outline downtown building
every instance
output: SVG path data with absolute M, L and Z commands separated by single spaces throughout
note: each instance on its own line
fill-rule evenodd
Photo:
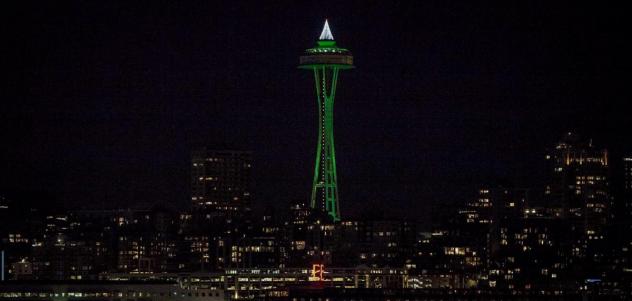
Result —
M 545 187 L 545 206 L 551 211 L 553 216 L 560 216 L 570 227 L 566 242 L 562 242 L 568 249 L 568 260 L 566 264 L 574 270 L 569 272 L 586 278 L 598 277 L 601 271 L 606 268 L 610 251 L 606 240 L 608 224 L 611 220 L 612 199 L 610 187 L 610 177 L 607 150 L 594 146 L 591 140 L 587 141 L 572 133 L 567 133 L 554 148 L 546 155 L 547 167 L 547 183 Z
M 593 145 L 592 140 L 584 140 L 572 133 L 567 133 L 546 155 L 546 175 L 543 199 L 531 205 L 527 200 L 526 195 L 507 198 L 504 202 L 497 197 L 493 198 L 492 212 L 494 217 L 490 227 L 487 262 L 487 279 L 490 286 L 511 289 L 542 289 L 568 288 L 587 281 L 604 283 L 611 279 L 612 271 L 617 260 L 617 254 L 613 252 L 610 238 L 613 200 L 610 185 L 611 181 L 609 165 L 608 150 Z
M 211 150 L 204 148 L 200 148 L 192 151 L 191 162 L 191 201 L 194 206 L 211 208 L 220 211 L 236 211 L 249 210 L 251 203 L 252 169 L 252 153 L 244 151 L 224 150 Z
M 632 261 L 632 156 L 627 156 L 622 159 L 622 165 L 619 171 L 623 174 L 619 182 L 620 186 L 620 190 L 619 199 L 615 201 L 618 205 L 616 214 L 614 215 L 617 221 L 615 225 L 617 241 L 619 258 L 618 265 L 619 278 L 628 285 L 628 289 L 632 289 Z
M 607 150 L 595 147 L 591 141 L 583 141 L 576 135 L 568 132 L 555 147 L 546 155 L 547 169 L 547 184 L 545 188 L 545 199 L 547 207 L 557 209 L 556 214 L 566 218 L 583 220 L 583 226 L 587 232 L 593 236 L 598 236 L 606 223 L 611 202 L 609 183 L 608 154 Z
M 192 209 L 180 215 L 181 231 L 184 248 L 190 250 L 187 270 L 207 270 L 216 271 L 231 267 L 242 267 L 248 263 L 253 256 L 245 256 L 252 250 L 269 250 L 269 248 L 256 247 L 262 243 L 258 240 L 252 239 L 254 231 L 250 214 L 251 202 L 253 152 L 229 150 L 213 150 L 206 148 L 198 148 L 193 151 L 191 157 L 191 199 Z

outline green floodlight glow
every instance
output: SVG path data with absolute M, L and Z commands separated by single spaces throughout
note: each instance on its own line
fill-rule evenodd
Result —
M 336 169 L 336 165 L 333 130 L 333 108 L 339 71 L 353 68 L 353 57 L 347 49 L 337 47 L 327 21 L 326 21 L 316 47 L 307 49 L 300 59 L 299 69 L 312 69 L 314 74 L 316 93 L 319 112 L 319 123 L 315 165 L 311 197 L 311 207 L 327 213 L 335 222 L 340 220 L 339 200 Z

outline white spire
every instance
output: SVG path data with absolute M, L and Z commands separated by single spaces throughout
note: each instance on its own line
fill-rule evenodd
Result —
M 334 40 L 334 38 L 332 34 L 327 20 L 326 19 L 323 29 L 319 38 L 319 40 Z

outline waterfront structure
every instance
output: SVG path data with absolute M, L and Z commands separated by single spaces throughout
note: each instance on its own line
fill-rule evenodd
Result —
M 251 300 L 455 300 L 474 299 L 479 300 L 532 299 L 576 300 L 591 295 L 590 291 L 559 288 L 538 290 L 467 288 L 459 287 L 459 283 L 450 283 L 446 276 L 422 275 L 410 275 L 407 270 L 399 268 L 333 268 L 321 265 L 315 265 L 310 267 L 287 269 L 254 268 L 250 269 L 229 269 L 220 273 L 165 273 L 149 274 L 103 273 L 99 281 L 87 282 L 12 282 L 0 284 L 0 300 L 80 300 Z M 599 299 L 616 296 L 614 292 L 601 292 Z
M 252 177 L 252 153 L 244 151 L 224 150 L 211 150 L 203 148 L 192 151 L 191 182 L 191 200 L 194 205 L 206 207 L 226 211 L 234 211 L 246 209 L 250 207 Z
M 161 282 L 173 282 L 178 283 L 180 288 L 194 291 L 198 289 L 203 289 L 213 292 L 224 293 L 228 300 L 263 300 L 267 297 L 287 297 L 289 288 L 302 288 L 318 287 L 372 289 L 400 289 L 409 287 L 407 280 L 409 276 L 406 270 L 401 268 L 370 268 L 366 266 L 351 268 L 331 267 L 319 264 L 296 268 L 228 268 L 221 272 L 193 273 L 148 273 L 144 274 L 124 273 L 101 273 L 101 279 L 109 282 L 134 283 Z
M 340 220 L 339 200 L 333 130 L 333 109 L 339 71 L 353 68 L 353 58 L 349 50 L 337 46 L 327 20 L 315 48 L 306 49 L 305 52 L 300 58 L 299 68 L 312 70 L 314 75 L 319 117 L 318 139 L 314 173 L 311 196 L 311 207 L 328 213 L 335 222 Z
M 14 282 L 0 284 L 0 300 L 79 300 L 96 301 L 107 300 L 156 301 L 179 300 L 206 301 L 221 301 L 227 299 L 222 289 L 211 288 L 200 285 L 195 286 L 184 283 L 171 282 L 165 281 L 143 282 L 105 281 L 95 281 L 93 282 Z

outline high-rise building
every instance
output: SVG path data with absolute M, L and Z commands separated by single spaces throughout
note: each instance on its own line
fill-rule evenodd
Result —
M 630 217 L 632 217 L 632 156 L 623 158 L 624 185 L 623 193 L 624 195 L 624 202 L 626 210 Z
M 555 147 L 546 156 L 548 167 L 548 182 L 545 188 L 545 194 L 546 206 L 553 209 L 554 214 L 569 221 L 571 228 L 571 232 L 568 236 L 571 256 L 587 260 L 600 259 L 602 256 L 605 234 L 608 223 L 612 202 L 609 184 L 609 174 L 608 153 L 606 149 L 602 149 L 594 146 L 591 140 L 585 141 L 572 133 L 567 133 Z M 591 263 L 585 263 L 589 265 L 597 266 Z
M 617 225 L 618 231 L 623 235 L 620 235 L 621 261 L 620 265 L 624 274 L 624 277 L 629 283 L 632 282 L 632 156 L 623 158 L 623 186 L 622 201 L 620 199 L 622 212 L 619 212 L 618 216 L 620 221 Z
M 568 132 L 557 145 L 546 156 L 548 167 L 548 182 L 545 188 L 545 196 L 550 207 L 557 207 L 561 209 L 560 214 L 570 217 L 583 217 L 588 223 L 604 225 L 610 204 L 610 197 L 608 163 L 608 154 L 606 149 L 601 149 L 594 146 L 591 141 L 583 141 L 576 135 Z
M 250 208 L 252 177 L 252 153 L 243 151 L 221 150 L 209 150 L 205 148 L 201 148 L 192 152 L 191 181 L 191 200 L 194 205 L 225 211 L 236 211 Z
M 316 47 L 305 50 L 305 54 L 301 55 L 299 68 L 312 70 L 314 74 L 319 116 L 318 140 L 316 154 L 315 166 L 311 197 L 311 208 L 327 213 L 335 221 L 340 221 L 339 201 L 333 131 L 333 108 L 339 71 L 353 68 L 353 57 L 348 50 L 337 46 L 327 21 L 317 43 Z

